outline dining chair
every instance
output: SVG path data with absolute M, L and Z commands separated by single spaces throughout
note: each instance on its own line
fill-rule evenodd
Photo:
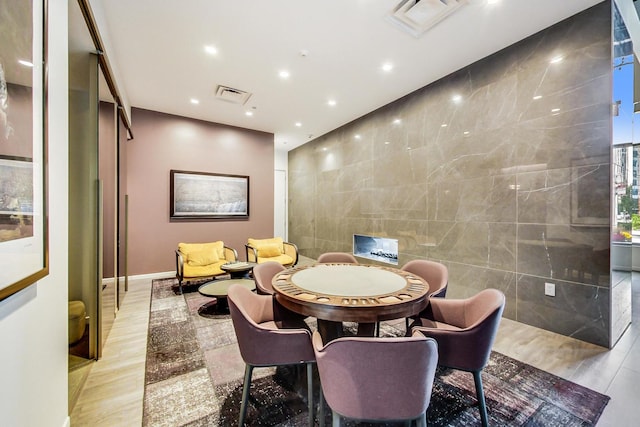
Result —
M 332 411 L 332 423 L 334 427 L 340 426 L 342 417 L 355 420 L 380 422 L 403 421 L 409 423 L 415 419 L 417 426 L 426 426 L 426 411 L 430 402 L 438 355 L 436 341 L 417 332 L 415 336 L 395 338 L 344 337 L 333 340 L 324 345 L 320 334 L 316 331 L 313 336 L 313 343 L 321 385 L 320 410 L 321 415 L 324 399 Z M 319 416 L 320 425 L 324 425 L 324 416 Z
M 306 365 L 307 380 L 308 416 L 309 426 L 313 425 L 314 418 L 313 405 L 313 365 L 316 361 L 311 339 L 312 335 L 307 325 L 295 316 L 289 319 L 277 316 L 276 313 L 285 313 L 281 310 L 274 310 L 275 299 L 269 295 L 258 295 L 241 286 L 233 285 L 229 288 L 228 300 L 232 321 L 241 355 L 245 365 L 245 372 L 240 412 L 238 425 L 242 427 L 245 421 L 252 374 L 254 367 L 265 367 L 289 365 Z
M 263 295 L 273 295 L 274 293 L 272 285 L 272 278 L 278 273 L 286 269 L 282 264 L 274 261 L 270 261 L 258 264 L 253 268 L 253 274 L 257 292 Z
M 429 285 L 428 298 L 436 297 L 445 297 L 448 285 L 448 268 L 443 264 L 438 262 L 420 259 L 412 260 L 403 265 L 402 270 L 415 274 L 425 280 Z M 410 319 L 416 320 L 417 316 L 414 316 L 410 318 L 406 318 L 405 323 L 407 332 L 409 332 Z
M 418 331 L 427 336 L 437 340 L 439 357 L 438 364 L 442 366 L 469 372 L 473 374 L 481 418 L 483 427 L 488 425 L 488 417 L 482 381 L 481 373 L 488 361 L 505 305 L 505 295 L 497 289 L 484 289 L 472 297 L 465 299 L 454 299 L 432 298 L 426 310 L 420 314 L 420 318 L 414 321 L 411 326 L 412 334 Z
M 358 264 L 357 259 L 351 254 L 347 252 L 327 252 L 320 255 L 317 260 L 318 263 L 341 263 Z

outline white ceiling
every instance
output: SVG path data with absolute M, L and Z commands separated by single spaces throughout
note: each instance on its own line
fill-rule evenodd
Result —
M 597 3 L 602 0 L 501 0 L 491 5 L 485 0 L 470 0 L 451 15 L 418 38 L 401 31 L 384 18 L 401 0 L 102 0 L 101 4 L 111 44 L 111 61 L 117 65 L 121 80 L 117 83 L 126 94 L 131 106 L 274 133 L 276 149 L 290 150 L 555 23 Z M 224 85 L 252 93 L 244 106 L 214 99 L 217 85 Z M 214 45 L 219 51 L 214 57 L 205 52 L 205 45 Z M 395 64 L 392 72 L 384 73 L 381 67 L 386 61 Z M 278 74 L 284 68 L 291 73 L 285 81 Z M 332 108 L 326 104 L 330 98 L 337 102 Z M 190 103 L 191 97 L 200 100 L 198 106 Z M 245 111 L 253 111 L 253 117 L 246 116 Z M 135 117 L 132 127 L 135 136 Z

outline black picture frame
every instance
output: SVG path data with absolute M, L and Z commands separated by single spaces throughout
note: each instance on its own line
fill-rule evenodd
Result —
M 249 176 L 217 173 L 170 170 L 170 219 L 182 221 L 187 220 L 247 220 L 249 216 Z
M 4 2 L 2 11 L 3 24 L 9 26 L 2 33 L 0 44 L 0 71 L 0 173 L 0 210 L 0 300 L 4 300 L 48 275 L 49 271 L 48 236 L 47 139 L 47 51 L 47 0 L 33 0 L 21 2 Z

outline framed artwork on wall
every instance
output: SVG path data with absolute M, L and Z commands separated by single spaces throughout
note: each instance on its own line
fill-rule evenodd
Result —
M 170 170 L 170 220 L 224 220 L 235 219 L 245 220 L 249 218 L 249 176 L 221 174 L 215 173 Z
M 16 2 L 0 1 L 0 15 L 3 21 L 3 29 L 0 33 L 0 300 L 5 299 L 48 275 L 48 222 L 47 217 L 46 134 L 46 0 L 31 0 Z

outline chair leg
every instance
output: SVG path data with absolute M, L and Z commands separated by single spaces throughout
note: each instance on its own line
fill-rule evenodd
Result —
M 419 427 L 427 427 L 427 422 L 426 413 L 425 411 L 416 421 L 416 426 Z
M 324 400 L 322 388 L 320 385 L 319 390 L 319 398 L 318 419 L 318 423 L 319 427 L 325 427 Z
M 340 417 L 340 416 L 337 412 L 333 411 L 332 414 L 332 427 L 340 427 L 341 422 Z
M 308 409 L 309 415 L 308 413 L 309 427 L 313 427 L 314 423 L 314 416 L 313 393 L 313 374 L 312 363 L 306 363 L 307 373 L 307 381 L 308 403 Z
M 244 425 L 246 414 L 248 400 L 252 374 L 253 366 L 246 364 L 245 371 L 244 381 L 243 386 L 242 399 L 239 418 L 238 426 L 243 427 Z
M 488 427 L 488 416 L 485 399 L 482 382 L 481 371 L 474 371 L 473 373 L 476 390 L 477 399 L 478 401 L 481 418 L 482 426 L 484 427 Z

